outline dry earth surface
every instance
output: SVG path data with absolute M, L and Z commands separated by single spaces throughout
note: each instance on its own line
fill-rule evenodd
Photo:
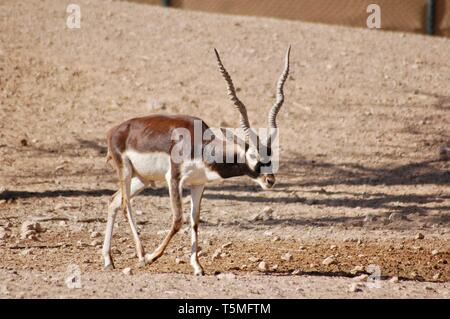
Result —
M 24 1 L 0 0 L 0 297 L 157 297 L 289 297 L 293 298 L 324 297 L 367 298 L 411 297 L 450 298 L 450 164 L 444 153 L 450 142 L 450 40 L 408 34 L 381 32 L 270 19 L 217 15 L 167 9 L 126 2 L 76 0 L 82 11 L 81 29 L 66 28 L 66 1 Z M 190 239 L 187 224 L 170 245 L 165 255 L 150 267 L 138 268 L 129 228 L 123 216 L 119 216 L 112 242 L 116 271 L 102 271 L 100 252 L 108 203 L 117 186 L 114 171 L 105 164 L 105 133 L 111 126 L 129 118 L 156 112 L 197 115 L 213 127 L 238 125 L 238 117 L 226 95 L 225 85 L 217 69 L 212 48 L 218 48 L 247 106 L 253 126 L 263 127 L 275 93 L 275 82 L 281 69 L 284 50 L 289 42 L 292 46 L 291 74 L 285 88 L 286 101 L 279 117 L 282 153 L 277 187 L 266 193 L 246 178 L 239 178 L 210 186 L 205 192 L 200 229 L 202 252 L 200 259 L 208 275 L 198 279 L 190 275 L 189 256 Z M 169 228 L 171 219 L 167 191 L 161 183 L 132 200 L 146 251 L 154 249 Z M 23 223 L 29 221 L 28 238 L 21 238 Z M 132 275 L 121 273 L 130 266 Z

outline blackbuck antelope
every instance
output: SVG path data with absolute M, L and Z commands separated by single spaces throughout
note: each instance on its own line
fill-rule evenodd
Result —
M 193 138 L 199 122 L 202 135 L 209 129 L 206 123 L 196 117 L 181 115 L 160 115 L 156 114 L 128 120 L 110 130 L 107 135 L 108 151 L 108 161 L 111 160 L 117 172 L 119 183 L 119 189 L 113 196 L 110 204 L 102 253 L 105 268 L 114 268 L 110 249 L 114 222 L 118 211 L 122 210 L 127 217 L 134 239 L 140 266 L 151 264 L 161 256 L 171 239 L 179 230 L 183 223 L 182 200 L 182 186 L 190 188 L 191 198 L 191 207 L 190 218 L 192 238 L 191 264 L 196 275 L 203 275 L 203 269 L 198 260 L 197 247 L 200 206 L 205 185 L 211 181 L 239 176 L 247 176 L 259 183 L 264 189 L 271 189 L 275 182 L 274 173 L 271 169 L 271 144 L 273 133 L 264 144 L 250 127 L 246 107 L 238 98 L 231 78 L 222 63 L 218 52 L 214 49 L 220 71 L 227 83 L 228 95 L 240 114 L 240 125 L 245 137 L 244 141 L 234 136 L 231 140 L 234 147 L 226 147 L 222 154 L 223 160 L 210 161 L 195 155 L 198 149 L 201 155 L 205 149 L 223 148 L 223 144 L 229 140 L 215 137 L 206 140 Z M 129 200 L 154 181 L 163 181 L 167 182 L 173 216 L 171 229 L 153 253 L 144 255 L 144 249 L 141 243 Z M 276 117 L 284 101 L 283 87 L 288 75 L 290 46 L 286 53 L 284 69 L 277 83 L 276 101 L 270 110 L 268 116 L 268 126 L 273 129 L 277 128 Z M 189 157 L 175 158 L 173 150 L 178 144 L 189 145 Z M 190 133 L 190 138 L 177 142 L 173 137 L 174 131 L 180 129 Z

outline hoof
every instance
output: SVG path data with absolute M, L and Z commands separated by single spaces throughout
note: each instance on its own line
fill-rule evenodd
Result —
M 104 265 L 104 270 L 111 270 L 115 269 L 115 265 L 114 267 L 113 263 L 109 263 L 109 264 Z
M 151 255 L 147 254 L 148 255 L 145 255 L 144 259 L 146 264 L 149 265 L 150 265 L 157 259 L 155 258 Z
M 195 270 L 194 273 L 195 276 L 204 276 L 205 274 L 203 269 L 198 269 L 200 270 Z
M 146 265 L 146 263 L 145 258 L 144 260 L 140 260 L 138 263 L 138 267 L 141 268 L 145 267 Z

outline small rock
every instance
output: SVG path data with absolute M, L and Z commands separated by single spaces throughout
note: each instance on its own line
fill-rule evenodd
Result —
M 356 274 L 356 273 L 364 271 L 364 267 L 359 265 L 357 266 L 356 266 L 349 272 L 352 274 Z
M 300 271 L 299 269 L 295 269 L 294 272 L 293 270 L 291 274 L 293 275 L 297 275 L 301 272 Z
M 371 215 L 372 214 L 367 214 L 364 219 L 363 221 L 366 223 L 373 222 L 375 220 L 375 216 Z
M 269 268 L 273 271 L 276 271 L 278 269 L 278 265 L 276 264 L 272 266 Z
M 439 273 L 435 273 L 437 274 L 433 275 L 432 279 L 433 277 L 433 280 L 438 280 L 440 278 L 441 274 Z
M 203 242 L 203 244 L 208 246 L 212 246 L 213 244 L 212 240 L 208 239 L 204 239 Z
M 267 271 L 267 266 L 266 262 L 262 261 L 258 264 L 258 269 L 261 271 Z
M 265 206 L 267 207 L 264 207 L 261 213 L 262 217 L 264 221 L 273 219 L 272 212 L 273 214 L 273 209 L 269 206 Z
M 254 256 L 250 257 L 249 258 L 248 257 L 249 261 L 253 262 L 257 262 L 261 261 L 261 259 L 256 257 L 252 257 Z
M 20 142 L 20 144 L 25 147 L 26 146 L 28 146 L 28 142 L 27 139 L 23 138 L 25 139 L 21 139 Z
M 357 292 L 361 292 L 363 291 L 363 287 L 364 287 L 362 284 L 358 283 L 353 283 L 349 285 L 348 291 L 353 293 Z
M 439 254 L 439 251 L 437 249 L 433 249 L 435 250 L 431 250 L 433 251 L 431 252 L 432 256 L 435 256 Z
M 100 246 L 101 244 L 102 243 L 98 240 L 93 240 L 90 244 L 90 246 L 97 247 L 95 246 Z
M 422 233 L 418 233 L 415 237 L 415 239 L 421 240 L 424 239 L 424 235 Z
M 273 237 L 271 241 L 273 242 L 280 241 L 281 240 L 279 236 L 274 236 L 276 237 Z
M 83 242 L 80 240 L 78 240 L 76 244 L 76 247 L 80 247 L 79 248 L 84 246 Z
M 42 232 L 45 230 L 41 227 L 40 223 L 33 221 L 26 221 L 22 223 L 21 228 L 21 239 L 35 239 L 37 238 L 37 234 Z
M 32 253 L 32 249 L 30 248 L 28 249 L 26 249 L 20 252 L 20 255 L 24 256 L 31 255 Z
M 120 255 L 123 253 L 116 247 L 112 247 L 111 249 L 111 253 L 118 255 Z
M 332 264 L 336 263 L 336 261 L 334 257 L 332 256 L 330 256 L 326 258 L 322 261 L 322 264 L 327 266 Z
M 150 111 L 161 110 L 165 110 L 166 108 L 166 107 L 165 103 L 153 99 L 148 101 L 148 108 Z
M 127 267 L 123 269 L 122 272 L 123 274 L 128 275 L 132 275 L 132 269 L 129 267 Z
M 332 250 L 336 249 L 338 247 L 335 245 L 331 245 L 330 248 Z
M 399 278 L 396 276 L 392 277 L 390 280 L 389 278 L 389 282 L 394 283 L 398 283 L 399 282 Z
M 96 238 L 100 237 L 100 233 L 96 231 L 92 231 L 94 232 L 91 232 L 90 237 L 92 238 Z
M 212 258 L 213 260 L 216 259 L 220 258 L 221 254 L 222 253 L 220 249 L 218 249 L 213 253 Z
M 289 252 L 281 256 L 281 259 L 287 261 L 292 261 L 293 257 L 292 254 L 290 254 Z
M 232 242 L 228 242 L 224 244 L 220 247 L 222 247 L 224 249 L 232 246 Z
M 367 274 L 363 274 L 359 276 L 353 278 L 354 281 L 365 282 L 367 281 L 369 276 Z
M 236 275 L 232 273 L 221 273 L 216 276 L 219 280 L 232 280 L 236 278 Z
M 404 218 L 404 216 L 398 213 L 394 213 L 396 212 L 392 213 L 391 213 L 388 218 L 389 221 L 396 221 L 403 220 Z

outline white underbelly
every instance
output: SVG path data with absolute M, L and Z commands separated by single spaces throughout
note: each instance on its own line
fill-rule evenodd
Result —
M 170 166 L 170 158 L 168 154 L 161 152 L 142 153 L 132 150 L 127 150 L 126 155 L 131 162 L 136 174 L 143 179 L 151 181 L 162 181 L 167 179 L 171 175 Z M 191 185 L 201 185 L 215 181 L 221 178 L 219 174 L 207 168 L 201 160 L 188 160 L 179 165 L 180 171 L 180 179 L 183 184 L 187 186 Z
M 139 176 L 148 180 L 158 181 L 159 180 L 165 180 L 165 175 L 169 172 L 170 168 L 170 159 L 169 155 L 163 152 L 142 153 L 132 150 L 127 150 L 126 155 L 131 162 L 135 171 Z

